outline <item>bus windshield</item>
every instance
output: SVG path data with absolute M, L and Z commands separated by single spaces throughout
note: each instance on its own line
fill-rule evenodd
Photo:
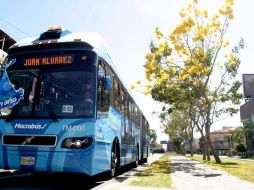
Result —
M 50 118 L 54 119 L 63 118 L 89 117 L 93 117 L 95 108 L 94 104 L 95 84 L 94 80 L 95 74 L 90 67 L 80 67 L 75 69 L 71 67 L 67 68 L 49 69 L 39 69 L 21 70 L 9 71 L 8 73 L 10 81 L 15 87 L 15 89 L 22 88 L 24 89 L 24 98 L 20 103 L 13 107 L 9 116 L 11 119 L 16 118 Z

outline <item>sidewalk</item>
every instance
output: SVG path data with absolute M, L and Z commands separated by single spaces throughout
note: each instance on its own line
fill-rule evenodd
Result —
M 170 156 L 172 172 L 171 175 L 173 183 L 172 185 L 172 189 L 179 190 L 215 190 L 213 189 L 220 190 L 254 190 L 254 184 L 240 179 L 236 177 L 230 175 L 220 170 L 213 169 L 205 165 L 198 162 L 192 160 L 183 156 Z M 253 173 L 254 176 L 254 170 Z

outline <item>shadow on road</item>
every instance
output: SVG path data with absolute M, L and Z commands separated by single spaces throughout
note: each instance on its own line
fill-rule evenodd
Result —
M 20 174 L 1 177 L 0 178 L 0 185 L 1 189 L 16 189 L 14 190 L 21 189 L 48 189 L 46 190 L 53 189 L 90 189 L 98 184 L 96 184 L 96 183 L 91 177 L 79 174 L 43 174 L 33 175 L 29 173 L 23 173 L 25 174 Z
M 0 189 L 13 190 L 13 189 L 18 190 L 24 190 L 28 189 L 35 190 L 42 190 L 71 189 L 80 190 L 78 189 L 86 190 L 91 189 L 97 186 L 102 184 L 110 179 L 108 172 L 96 175 L 92 177 L 83 174 L 69 173 L 24 173 L 18 171 L 13 173 L 9 172 L 0 172 Z M 124 174 L 129 171 L 131 166 L 127 165 L 127 166 L 120 168 L 118 175 L 114 179 L 120 182 L 124 181 L 129 178 L 132 174 Z

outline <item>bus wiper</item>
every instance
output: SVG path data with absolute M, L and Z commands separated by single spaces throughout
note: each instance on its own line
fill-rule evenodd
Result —
M 58 119 L 52 108 L 50 104 L 46 104 L 45 106 L 47 111 L 49 114 L 49 115 L 53 122 L 58 122 Z

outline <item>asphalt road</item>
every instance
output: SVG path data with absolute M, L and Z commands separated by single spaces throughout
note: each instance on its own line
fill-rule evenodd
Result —
M 53 174 L 55 173 L 43 174 L 33 175 L 30 173 L 19 173 L 9 174 L 5 173 L 7 174 L 1 174 L 0 181 L 0 189 L 17 190 L 26 189 L 33 190 L 43 190 L 64 189 L 85 189 L 83 190 L 91 189 L 101 183 L 100 181 L 97 181 L 87 176 L 79 174 Z
M 95 188 L 98 189 L 103 189 L 103 184 L 110 181 L 114 184 L 115 178 L 110 180 L 109 175 L 105 174 L 101 174 L 93 177 L 86 176 L 86 175 L 70 173 L 71 174 L 55 173 L 44 173 L 36 174 L 28 173 L 12 172 L 14 173 L 2 171 L 4 172 L 0 172 L 0 189 L 13 190 L 44 190 L 71 189 L 80 190 L 78 189 L 86 190 Z M 127 172 L 131 167 L 124 167 L 119 171 L 119 176 L 116 176 L 117 179 L 121 178 L 120 176 Z

